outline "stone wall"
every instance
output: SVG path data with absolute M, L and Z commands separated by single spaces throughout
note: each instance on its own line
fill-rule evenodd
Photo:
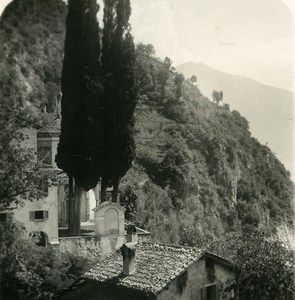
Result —
M 70 253 L 70 254 L 82 256 L 91 260 L 96 261 L 105 258 L 109 254 L 114 251 L 120 248 L 125 242 L 125 235 L 111 235 L 106 237 L 83 236 L 73 237 L 63 237 L 59 238 L 60 246 L 60 251 L 63 253 Z
M 102 259 L 112 252 L 118 250 L 127 240 L 126 234 L 119 235 L 115 234 L 114 235 L 104 236 L 99 237 L 91 236 L 67 237 L 59 237 L 60 247 L 61 253 L 69 253 L 75 255 L 79 255 L 89 259 L 93 261 L 97 261 Z M 149 235 L 143 234 L 144 235 L 139 235 L 138 239 L 141 241 L 145 241 L 149 239 Z

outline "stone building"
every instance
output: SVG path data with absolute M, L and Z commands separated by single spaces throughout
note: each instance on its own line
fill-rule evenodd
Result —
M 116 300 L 120 299 L 137 300 L 145 299 L 174 300 L 205 300 L 230 299 L 231 293 L 227 293 L 223 290 L 234 277 L 233 270 L 233 265 L 228 261 L 220 257 L 196 248 L 171 245 L 158 244 L 146 242 L 134 242 L 132 235 L 125 244 L 117 251 L 112 253 L 102 261 L 93 266 L 90 270 L 83 275 L 84 283 L 81 287 L 61 297 L 62 300 L 75 299 L 102 300 Z
M 8 210 L 1 212 L 0 216 L 0 220 L 4 221 L 8 218 L 17 224 L 25 228 L 28 235 L 33 238 L 36 243 L 43 246 L 52 245 L 59 245 L 58 236 L 58 205 L 57 201 L 58 197 L 58 185 L 64 184 L 64 176 L 59 176 L 59 183 L 51 186 L 48 190 L 48 195 L 46 198 L 25 202 L 24 205 L 20 205 L 16 207 L 13 203 Z M 54 164 L 54 152 L 51 150 L 56 148 L 58 137 L 56 134 L 42 136 L 44 135 L 37 135 L 37 129 L 27 129 L 23 131 L 27 138 L 23 143 L 23 147 L 33 149 L 35 153 L 38 153 L 36 159 L 41 160 L 42 156 L 42 163 L 44 163 L 44 172 L 49 172 L 53 173 L 58 172 Z
M 59 227 L 63 226 L 67 227 L 68 196 L 67 192 L 68 188 L 68 179 L 65 173 L 56 166 L 55 159 L 60 134 L 59 130 L 50 129 L 39 131 L 33 128 L 22 130 L 27 137 L 23 143 L 22 147 L 32 149 L 36 154 L 36 158 L 42 165 L 42 171 L 47 172 L 54 175 L 55 181 L 48 190 L 48 194 L 47 198 L 28 201 L 21 206 L 16 207 L 13 203 L 9 209 L 0 213 L 0 222 L 4 222 L 11 218 L 16 223 L 26 228 L 27 234 L 33 238 L 37 244 L 45 246 L 50 245 L 59 245 L 58 234 Z M 81 222 L 92 221 L 94 225 L 94 213 L 93 209 L 99 201 L 99 188 L 84 193 L 83 200 L 81 204 Z

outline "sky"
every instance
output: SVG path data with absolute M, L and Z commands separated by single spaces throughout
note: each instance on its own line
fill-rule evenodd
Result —
M 294 37 L 295 0 L 163 0 L 131 0 L 132 10 L 131 20 L 132 32 L 136 42 L 150 43 L 154 45 L 157 56 L 163 58 L 167 56 L 171 58 L 175 67 L 189 61 L 206 64 L 211 67 L 228 73 L 237 74 L 249 77 L 263 83 L 290 90 L 294 90 L 294 60 L 295 56 Z M 0 14 L 10 0 L 0 0 Z
M 285 2 L 278 0 L 157 0 L 152 1 L 140 0 L 133 0 L 131 23 L 136 42 L 150 43 L 154 45 L 158 55 L 162 57 L 169 56 L 176 66 L 189 61 L 200 62 L 222 71 L 229 73 L 247 76 L 267 84 L 292 90 L 294 78 L 293 76 L 295 51 L 294 42 L 294 8 L 294 0 Z

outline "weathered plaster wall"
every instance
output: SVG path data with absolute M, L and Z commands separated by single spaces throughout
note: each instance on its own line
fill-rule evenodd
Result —
M 160 300 L 202 300 L 201 292 L 201 288 L 211 284 L 216 283 L 220 286 L 222 282 L 225 282 L 229 279 L 233 278 L 233 273 L 226 267 L 218 263 L 214 263 L 215 273 L 215 280 L 211 282 L 208 278 L 206 268 L 205 259 L 201 259 L 193 264 L 187 269 L 187 280 L 185 288 L 182 293 L 179 287 L 179 277 L 175 279 L 158 295 L 157 299 Z M 219 293 L 219 299 L 223 299 L 225 300 L 230 298 L 223 298 L 223 293 L 221 290 Z
M 60 237 L 59 239 L 61 252 L 65 253 L 78 254 L 91 260 L 96 261 L 105 258 L 109 254 L 114 251 L 120 248 L 127 240 L 125 234 L 118 235 L 114 233 L 114 235 L 98 237 L 90 236 L 89 237 L 85 236 L 75 237 Z M 139 235 L 138 239 L 141 241 L 145 241 L 148 239 L 148 235 Z
M 109 254 L 114 251 L 120 248 L 125 242 L 125 235 L 110 235 L 112 236 L 102 237 L 85 236 L 75 237 L 63 237 L 59 238 L 60 244 L 60 248 L 61 252 L 66 253 L 77 254 L 86 258 L 96 261 L 104 258 Z
M 48 237 L 49 242 L 58 242 L 58 223 L 57 200 L 57 188 L 58 187 L 54 186 L 49 189 L 48 197 L 45 199 L 41 199 L 37 201 L 30 202 L 26 202 L 24 206 L 18 208 L 13 211 L 13 221 L 25 227 L 28 235 L 32 232 L 37 231 L 42 231 L 46 233 Z M 38 210 L 48 210 L 48 220 L 35 220 L 37 221 L 30 220 L 30 212 Z

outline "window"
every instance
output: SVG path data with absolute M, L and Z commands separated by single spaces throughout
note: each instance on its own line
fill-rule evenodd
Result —
M 35 211 L 31 211 L 30 214 L 30 220 L 33 221 L 43 221 L 48 219 L 48 211 L 44 210 L 37 210 Z
M 44 163 L 42 164 L 52 165 L 52 153 L 51 144 L 47 142 L 43 141 L 38 141 L 37 146 L 37 155 L 38 161 Z
M 204 287 L 204 288 L 201 289 L 201 300 L 218 300 L 218 292 L 217 285 L 215 284 Z
M 7 213 L 0 213 L 0 223 L 8 222 L 7 221 Z
M 213 283 L 215 280 L 215 270 L 214 261 L 212 259 L 208 258 L 206 258 L 205 263 L 206 268 L 207 276 L 208 281 Z

